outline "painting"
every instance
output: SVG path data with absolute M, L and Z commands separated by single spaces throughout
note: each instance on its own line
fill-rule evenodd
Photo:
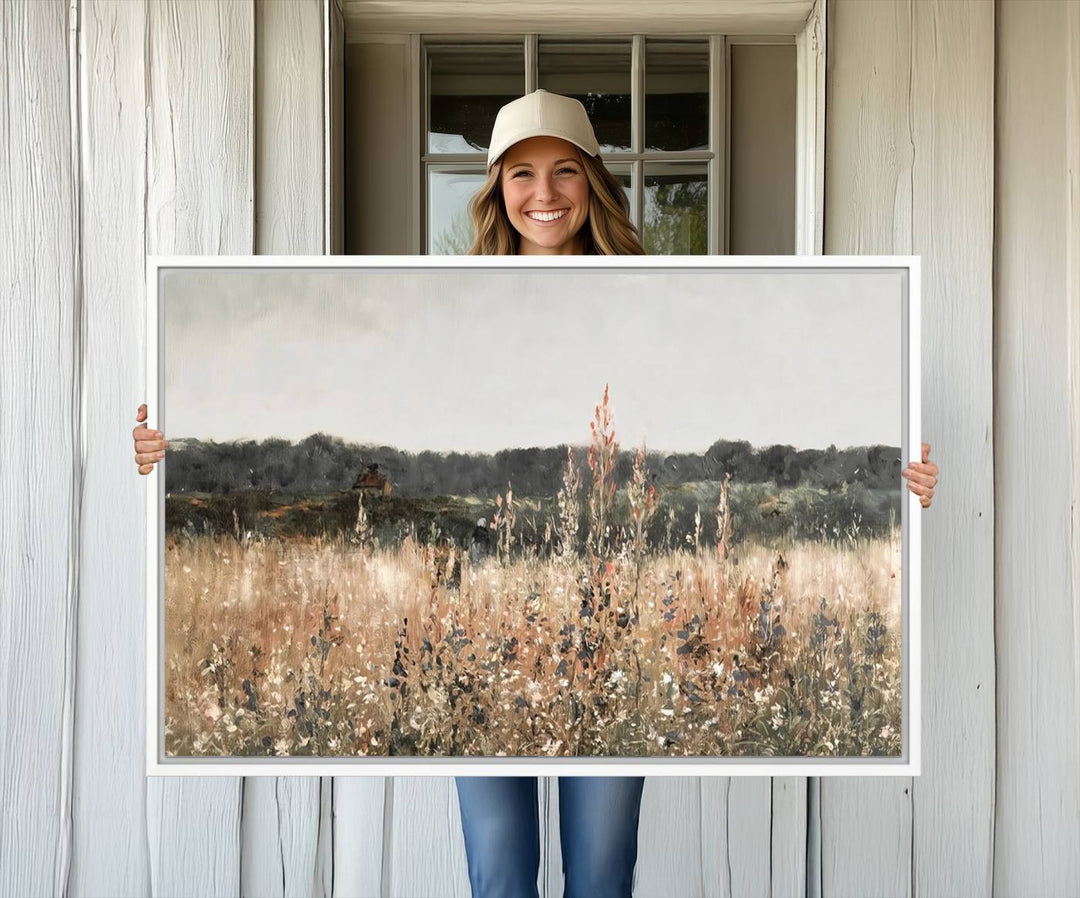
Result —
M 917 529 L 900 471 L 918 446 L 916 260 L 682 259 L 394 259 L 152 259 L 152 371 L 169 448 L 152 490 L 148 730 L 153 771 L 252 772 L 332 770 L 433 772 L 546 770 L 670 772 L 911 771 L 917 760 L 917 639 Z

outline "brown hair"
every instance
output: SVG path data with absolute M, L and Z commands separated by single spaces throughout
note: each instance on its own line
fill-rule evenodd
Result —
M 598 156 L 578 153 L 590 189 L 587 219 L 578 234 L 583 240 L 583 254 L 612 255 L 636 255 L 645 253 L 636 229 L 629 217 L 629 203 L 622 186 Z M 501 175 L 504 155 L 496 164 L 492 166 L 484 183 L 470 200 L 468 207 L 473 226 L 474 240 L 468 252 L 472 255 L 514 255 L 518 253 L 519 235 L 507 216 L 501 190 Z

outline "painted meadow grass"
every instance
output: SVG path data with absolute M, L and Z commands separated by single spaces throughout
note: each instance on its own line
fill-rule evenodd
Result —
M 300 504 L 307 520 L 335 520 L 320 533 L 276 535 L 268 523 L 284 514 L 244 491 L 207 499 L 171 497 L 166 529 L 165 666 L 166 755 L 172 756 L 315 756 L 898 757 L 901 753 L 901 626 L 899 489 L 887 493 L 888 523 L 869 527 L 847 482 L 821 490 L 795 484 L 784 490 L 730 478 L 660 486 L 644 445 L 634 453 L 630 475 L 620 478 L 614 421 L 606 388 L 589 425 L 586 454 L 569 450 L 551 495 L 516 495 L 512 483 L 492 484 L 489 493 L 437 497 L 442 516 L 419 519 L 410 500 L 358 491 Z M 224 509 L 215 526 L 192 526 L 199 504 Z M 475 524 L 472 532 L 446 524 L 450 511 Z

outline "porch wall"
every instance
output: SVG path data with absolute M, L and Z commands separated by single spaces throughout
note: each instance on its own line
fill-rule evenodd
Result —
M 0 748 L 0 895 L 467 895 L 465 863 L 452 780 L 409 778 L 147 780 L 144 775 L 144 488 L 130 456 L 134 409 L 149 396 L 144 381 L 144 253 L 320 253 L 335 245 L 334 156 L 326 141 L 335 96 L 333 74 L 344 34 L 335 0 L 208 3 L 44 0 L 6 3 L 0 25 L 5 108 L 0 170 L 8 187 L 0 212 L 5 298 L 0 304 L 3 376 L 0 380 L 0 716 L 7 734 Z M 649 779 L 644 796 L 637 895 L 1071 894 L 1080 878 L 1080 363 L 1080 12 L 1076 3 L 829 1 L 825 248 L 828 253 L 915 253 L 923 256 L 923 429 L 944 474 L 923 534 L 923 775 L 917 779 Z M 544 781 L 546 894 L 560 895 L 553 780 Z

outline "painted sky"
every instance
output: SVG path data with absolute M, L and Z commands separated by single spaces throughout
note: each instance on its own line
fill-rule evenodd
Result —
M 619 443 L 669 451 L 701 451 L 718 439 L 745 439 L 757 447 L 783 442 L 799 448 L 901 443 L 902 274 L 897 271 L 742 271 L 490 270 L 168 269 L 162 273 L 165 380 L 164 432 L 169 439 L 231 440 L 276 437 L 298 440 L 319 431 L 353 441 L 412 450 L 494 451 L 505 448 L 587 443 L 593 409 L 608 382 Z

